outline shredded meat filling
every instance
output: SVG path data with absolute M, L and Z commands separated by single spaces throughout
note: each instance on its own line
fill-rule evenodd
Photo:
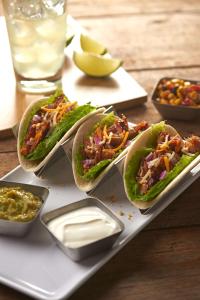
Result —
M 82 164 L 84 172 L 86 172 L 92 167 L 98 163 L 103 160 L 109 159 L 113 159 L 120 151 L 127 147 L 132 139 L 141 131 L 145 130 L 148 126 L 147 122 L 143 121 L 133 127 L 129 126 L 127 119 L 123 114 L 121 117 L 116 117 L 115 121 L 112 125 L 108 126 L 106 125 L 97 127 L 95 131 L 93 132 L 91 136 L 87 137 L 84 141 L 84 145 L 82 155 L 83 153 L 83 159 Z
M 144 158 L 142 160 L 136 177 L 139 187 L 140 194 L 146 194 L 149 189 L 156 183 L 160 180 L 164 179 L 168 172 L 173 169 L 175 165 L 180 159 L 183 153 L 190 155 L 194 155 L 195 153 L 200 152 L 200 137 L 194 136 L 188 138 L 184 140 L 178 135 L 174 136 L 170 136 L 167 132 L 161 132 L 158 137 L 156 149 L 150 153 Z

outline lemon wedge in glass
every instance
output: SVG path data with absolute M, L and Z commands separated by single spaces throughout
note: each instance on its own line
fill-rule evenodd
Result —
M 111 74 L 115 71 L 122 65 L 122 61 L 118 59 L 103 56 L 91 53 L 86 52 L 80 53 L 74 51 L 73 58 L 74 62 L 78 68 L 88 75 L 95 77 L 103 77 L 107 76 Z
M 80 37 L 80 41 L 81 47 L 83 51 L 92 53 L 102 55 L 106 53 L 107 51 L 107 49 L 101 44 L 95 40 L 88 36 L 83 34 L 81 34 Z

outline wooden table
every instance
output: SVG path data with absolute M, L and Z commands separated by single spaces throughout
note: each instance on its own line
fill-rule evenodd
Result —
M 99 0 L 71 0 L 68 5 L 70 14 L 78 20 L 95 37 L 107 45 L 113 56 L 119 56 L 124 60 L 126 69 L 150 94 L 155 84 L 160 77 L 167 76 L 178 76 L 193 79 L 200 79 L 200 41 L 199 37 L 200 19 L 200 0 L 176 0 L 172 1 L 160 0 L 149 1 L 145 0 Z M 197 180 L 172 204 L 136 238 L 132 241 L 117 255 L 70 298 L 72 300 L 86 299 L 105 300 L 147 300 L 188 300 L 200 299 L 200 199 L 199 188 L 200 180 Z M 0 140 L 0 176 L 4 175 L 18 164 L 16 149 L 16 142 L 14 138 Z M 130 120 L 136 122 L 143 119 L 153 123 L 162 119 L 149 101 L 146 105 L 124 111 L 128 116 Z M 193 133 L 200 135 L 200 122 L 176 122 L 168 121 L 184 134 Z M 0 300 L 29 299 L 30 298 L 6 287 L 0 285 Z

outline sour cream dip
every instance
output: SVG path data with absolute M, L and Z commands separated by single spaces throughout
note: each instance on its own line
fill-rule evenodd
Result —
M 67 247 L 72 248 L 77 248 L 91 243 L 111 235 L 120 231 L 120 227 L 118 223 L 110 216 L 105 212 L 96 206 L 86 206 L 66 213 L 48 222 L 47 226 L 53 235 Z

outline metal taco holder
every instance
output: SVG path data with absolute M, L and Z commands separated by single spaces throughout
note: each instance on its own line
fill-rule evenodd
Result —
M 143 215 L 151 214 L 152 213 L 156 210 L 162 205 L 164 201 L 170 203 L 175 199 L 194 182 L 200 175 L 200 162 L 197 162 L 196 166 L 193 167 L 183 178 L 179 180 L 175 186 L 162 196 L 162 198 L 156 203 L 150 207 L 146 209 L 139 209 L 140 213 Z M 102 184 L 115 174 L 117 171 L 121 176 L 123 179 L 123 172 L 124 162 L 126 154 L 125 155 L 116 161 L 112 167 L 103 178 L 99 184 L 93 189 L 86 193 L 89 195 L 87 196 L 91 196 L 95 197 L 96 195 L 96 190 L 100 184 Z M 71 138 L 67 140 L 61 145 L 67 157 L 71 164 L 71 162 L 72 154 L 71 149 L 72 151 L 73 137 L 71 137 Z M 123 188 L 123 180 L 121 184 Z M 200 156 L 199 159 L 200 161 Z
M 175 186 L 166 193 L 163 196 L 159 201 L 149 208 L 145 209 L 139 209 L 141 214 L 146 215 L 154 212 L 161 205 L 166 201 L 170 203 L 176 198 L 194 182 L 200 175 L 200 161 L 197 165 L 190 170 Z M 42 177 L 46 169 L 55 163 L 62 155 L 66 155 L 70 163 L 72 162 L 72 147 L 75 134 L 71 136 L 64 142 L 63 142 L 59 148 L 49 161 L 39 170 L 34 174 L 38 177 Z M 93 189 L 86 193 L 90 196 L 95 197 L 95 192 L 98 186 L 103 183 L 109 178 L 113 176 L 117 172 L 121 173 L 120 174 L 123 178 L 123 169 L 124 161 L 126 154 L 124 156 L 117 160 L 98 185 Z M 112 105 L 106 109 L 104 113 L 108 113 L 112 111 L 116 113 Z M 15 129 L 14 133 L 16 137 L 17 135 L 18 131 Z M 123 181 L 122 184 L 123 187 Z

